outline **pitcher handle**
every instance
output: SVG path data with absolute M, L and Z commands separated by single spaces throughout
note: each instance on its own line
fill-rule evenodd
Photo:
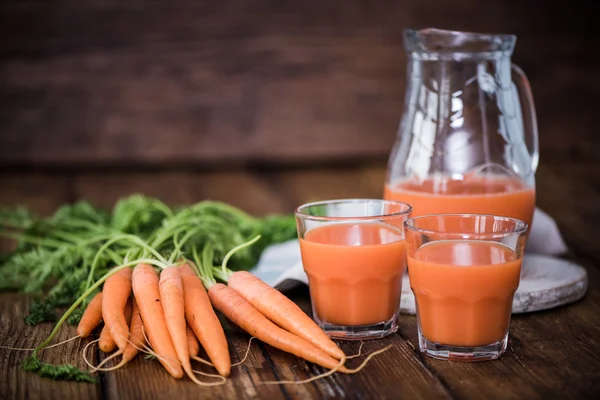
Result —
M 539 158 L 539 145 L 537 120 L 534 101 L 529 81 L 521 68 L 514 64 L 511 64 L 512 76 L 512 80 L 516 88 L 521 106 L 523 119 L 524 137 L 528 149 L 531 156 L 531 166 L 534 174 L 538 166 Z

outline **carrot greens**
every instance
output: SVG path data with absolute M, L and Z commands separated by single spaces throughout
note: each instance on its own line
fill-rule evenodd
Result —
M 214 265 L 229 263 L 231 270 L 247 270 L 256 264 L 263 249 L 270 244 L 285 241 L 296 236 L 294 219 L 290 216 L 272 216 L 256 218 L 228 204 L 212 201 L 203 201 L 186 207 L 171 208 L 158 200 L 138 194 L 119 200 L 110 212 L 83 201 L 61 207 L 50 217 L 42 218 L 23 208 L 0 208 L 0 235 L 17 241 L 14 250 L 0 258 L 0 291 L 14 290 L 32 295 L 35 299 L 25 320 L 29 325 L 58 320 L 58 312 L 70 306 L 58 321 L 50 336 L 38 346 L 24 364 L 24 368 L 50 378 L 93 382 L 93 377 L 71 365 L 55 366 L 41 362 L 37 356 L 50 342 L 65 322 L 78 323 L 85 308 L 109 276 L 121 269 L 132 267 L 140 263 L 150 264 L 159 269 L 178 264 L 183 260 L 195 259 L 197 268 L 204 273 L 202 278 L 214 281 L 213 272 L 219 277 L 221 269 L 213 269 Z M 263 239 L 251 248 L 247 247 L 257 240 L 249 240 L 261 234 Z

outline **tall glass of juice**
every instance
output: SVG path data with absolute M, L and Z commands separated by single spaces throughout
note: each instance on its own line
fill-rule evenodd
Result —
M 455 214 L 451 215 L 435 215 L 416 217 L 406 221 L 405 226 L 407 249 L 408 272 L 417 310 L 419 345 L 421 351 L 435 358 L 465 361 L 479 361 L 497 359 L 507 349 L 508 331 L 514 293 L 519 285 L 521 265 L 526 238 L 527 224 L 519 220 L 489 215 Z
M 401 296 L 402 276 L 406 269 L 406 257 L 403 224 L 410 215 L 411 205 L 394 201 L 363 199 L 350 199 L 318 202 L 302 205 L 295 211 L 303 265 L 308 278 L 314 319 L 329 336 L 345 340 L 376 338 L 383 337 L 396 331 Z

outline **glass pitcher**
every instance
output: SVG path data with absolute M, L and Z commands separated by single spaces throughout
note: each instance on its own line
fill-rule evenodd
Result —
M 384 198 L 408 203 L 413 206 L 413 216 L 443 213 L 466 213 L 489 214 L 516 218 L 531 224 L 535 203 L 535 172 L 538 162 L 538 147 L 537 124 L 533 100 L 528 80 L 522 71 L 510 62 L 516 39 L 514 35 L 495 35 L 426 29 L 421 31 L 406 30 L 404 36 L 405 47 L 408 54 L 407 87 L 403 114 L 396 141 L 390 156 Z

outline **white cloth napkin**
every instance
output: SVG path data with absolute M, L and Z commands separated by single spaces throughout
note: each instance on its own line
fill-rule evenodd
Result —
M 303 269 L 298 239 L 285 242 L 267 247 L 263 253 L 258 263 L 251 271 L 254 274 L 270 285 L 282 291 L 288 290 L 302 283 L 308 284 L 308 279 Z M 556 256 L 566 252 L 567 248 L 555 222 L 548 214 L 537 208 L 534 213 L 532 227 L 526 246 L 526 257 L 524 262 L 523 269 L 537 267 L 531 263 L 542 262 L 549 257 L 532 257 L 536 255 Z M 404 276 L 403 291 L 401 302 L 401 312 L 410 314 L 414 314 L 414 300 L 408 282 L 408 277 Z

